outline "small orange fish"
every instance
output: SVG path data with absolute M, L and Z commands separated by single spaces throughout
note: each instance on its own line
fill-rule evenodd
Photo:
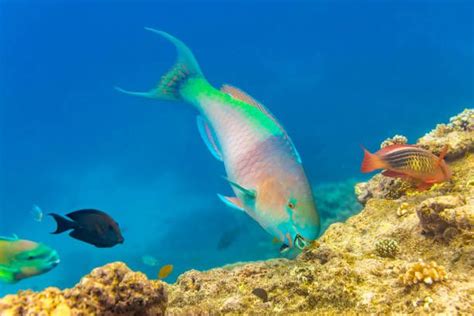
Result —
M 362 173 L 367 173 L 379 169 L 386 169 L 381 173 L 385 176 L 413 180 L 418 183 L 418 189 L 424 189 L 429 188 L 432 184 L 446 181 L 450 179 L 452 174 L 447 164 L 445 163 L 444 158 L 447 152 L 448 146 L 444 147 L 439 157 L 424 149 L 413 145 L 404 145 L 396 144 L 383 148 L 375 153 L 371 153 L 364 148 L 364 158 L 361 167 Z
M 173 265 L 169 264 L 164 266 L 159 270 L 158 277 L 159 279 L 163 279 L 167 277 L 172 273 L 173 269 Z

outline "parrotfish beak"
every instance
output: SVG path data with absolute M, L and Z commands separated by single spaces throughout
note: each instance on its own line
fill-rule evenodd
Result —
M 310 244 L 311 244 L 311 241 L 305 238 L 298 234 L 295 237 L 294 241 L 294 245 L 301 250 L 302 250 Z

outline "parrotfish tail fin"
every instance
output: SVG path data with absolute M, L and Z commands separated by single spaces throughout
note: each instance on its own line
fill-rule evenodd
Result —
M 175 64 L 161 79 L 156 88 L 153 89 L 147 92 L 137 92 L 125 90 L 118 87 L 114 87 L 119 91 L 128 94 L 143 97 L 165 100 L 177 101 L 183 99 L 181 93 L 182 89 L 190 78 L 203 77 L 201 70 L 194 56 L 189 48 L 180 40 L 165 32 L 146 27 L 145 29 L 161 36 L 173 43 L 177 49 L 178 57 Z
M 385 167 L 385 164 L 381 158 L 374 154 L 369 152 L 368 150 L 363 147 L 362 148 L 364 151 L 364 156 L 361 167 L 361 172 L 366 173 L 372 172 L 373 171 L 377 169 L 381 169 Z
M 49 213 L 48 215 L 52 216 L 56 222 L 57 226 L 56 230 L 50 234 L 59 234 L 69 230 L 77 228 L 79 226 L 74 222 L 69 220 L 57 214 L 53 213 Z

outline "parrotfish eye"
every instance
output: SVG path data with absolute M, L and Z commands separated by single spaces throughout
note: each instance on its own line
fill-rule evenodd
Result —
M 108 227 L 109 231 L 113 231 L 114 229 L 112 225 L 109 225 Z
M 294 202 L 291 201 L 287 203 L 289 204 L 287 205 L 288 207 L 289 208 L 293 210 L 294 210 L 296 206 Z

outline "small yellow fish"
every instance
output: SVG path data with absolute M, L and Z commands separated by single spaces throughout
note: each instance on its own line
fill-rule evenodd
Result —
M 173 265 L 169 264 L 162 267 L 159 271 L 158 275 L 158 279 L 163 279 L 167 277 L 172 273 L 173 269 Z

